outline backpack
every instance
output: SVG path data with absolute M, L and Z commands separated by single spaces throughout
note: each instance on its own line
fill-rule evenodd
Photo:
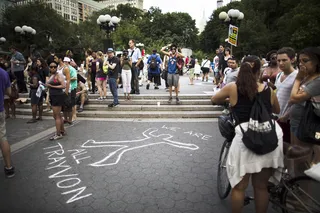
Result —
M 149 66 L 151 70 L 156 70 L 158 68 L 157 59 L 156 61 L 157 57 L 152 57 L 150 62 L 150 66 Z
M 263 155 L 269 153 L 273 151 L 277 148 L 278 144 L 278 139 L 275 128 L 275 121 L 272 120 L 272 115 L 268 113 L 268 112 L 262 100 L 261 94 L 258 93 L 253 104 L 250 114 L 250 118 L 248 124 L 248 128 L 246 132 L 243 129 L 239 124 L 241 130 L 243 134 L 242 140 L 244 144 L 247 148 L 253 152 L 258 155 Z M 238 118 L 234 114 L 236 120 L 239 125 Z
M 184 63 L 183 59 L 179 57 L 177 60 L 177 68 L 179 71 L 182 70 Z

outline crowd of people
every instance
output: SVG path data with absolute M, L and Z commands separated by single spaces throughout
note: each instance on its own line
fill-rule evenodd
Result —
M 40 57 L 26 59 L 13 47 L 11 48 L 12 56 L 10 62 L 0 61 L 0 131 L 1 147 L 5 161 L 5 172 L 8 177 L 14 176 L 14 169 L 11 165 L 10 156 L 10 147 L 7 142 L 5 128 L 5 119 L 11 116 L 15 117 L 15 101 L 21 93 L 28 92 L 31 101 L 32 117 L 28 123 L 34 123 L 42 120 L 43 110 L 43 102 L 47 103 L 47 110 L 52 110 L 57 132 L 49 140 L 58 140 L 66 135 L 64 124 L 72 125 L 77 118 L 77 110 L 80 114 L 88 100 L 88 93 L 94 94 L 98 93 L 97 100 L 104 101 L 107 97 L 107 88 L 112 93 L 113 101 L 107 106 L 111 108 L 119 106 L 118 89 L 122 85 L 125 101 L 130 101 L 132 94 L 139 95 L 142 82 L 146 81 L 146 89 L 149 90 L 152 82 L 156 91 L 161 84 L 161 77 L 165 82 L 165 87 L 169 93 L 168 103 L 172 103 L 175 94 L 175 104 L 180 104 L 179 94 L 180 86 L 179 79 L 185 69 L 189 76 L 191 86 L 202 72 L 202 81 L 209 82 L 209 73 L 213 73 L 213 84 L 217 92 L 212 98 L 212 103 L 225 105 L 224 113 L 230 113 L 229 108 L 236 117 L 236 134 L 231 145 L 227 165 L 228 176 L 232 187 L 232 209 L 233 213 L 240 212 L 243 206 L 244 193 L 251 175 L 256 199 L 256 212 L 263 213 L 267 212 L 268 200 L 267 182 L 273 173 L 273 169 L 284 168 L 284 162 L 283 149 L 291 156 L 304 156 L 313 153 L 309 163 L 318 163 L 320 159 L 320 147 L 298 139 L 299 126 L 304 115 L 306 102 L 310 100 L 315 109 L 316 116 L 320 116 L 320 49 L 316 47 L 306 48 L 297 54 L 292 48 L 286 47 L 268 53 L 265 59 L 251 55 L 238 60 L 233 56 L 230 49 L 220 45 L 211 61 L 207 56 L 200 62 L 193 56 L 184 56 L 175 44 L 171 44 L 163 47 L 160 51 L 164 56 L 163 60 L 157 50 L 153 50 L 151 54 L 143 57 L 140 49 L 135 46 L 135 40 L 129 40 L 129 50 L 124 50 L 118 56 L 112 48 L 108 48 L 106 53 L 87 49 L 85 61 L 79 67 L 74 61 L 72 51 L 68 51 L 64 54 L 56 54 L 53 50 L 46 60 Z M 242 128 L 247 129 L 246 125 L 250 119 L 250 112 L 258 94 L 262 99 L 267 112 L 273 116 L 278 145 L 272 152 L 262 155 L 257 155 L 244 146 Z M 295 174 L 304 170 L 295 164 Z M 144 78 L 140 79 L 141 73 Z
M 235 134 L 229 152 L 227 160 L 227 171 L 229 180 L 232 187 L 232 213 L 241 213 L 244 203 L 245 192 L 251 176 L 255 197 L 256 212 L 267 213 L 269 194 L 267 190 L 269 179 L 273 176 L 278 178 L 275 171 L 284 168 L 284 152 L 289 159 L 304 158 L 308 165 L 320 163 L 320 138 L 317 132 L 312 132 L 313 144 L 310 139 L 302 142 L 300 132 L 315 124 L 306 124 L 302 122 L 304 116 L 307 112 L 306 105 L 310 102 L 313 106 L 315 120 L 319 128 L 320 106 L 320 48 L 312 47 L 304 49 L 297 54 L 292 48 L 286 47 L 268 53 L 265 60 L 256 56 L 248 56 L 243 58 L 239 67 L 227 48 L 220 47 L 214 60 L 217 64 L 214 65 L 215 83 L 219 88 L 212 98 L 212 103 L 230 105 L 231 114 L 236 120 Z M 276 146 L 270 152 L 263 154 L 258 154 L 252 151 L 252 147 L 247 146 L 248 132 L 251 123 L 253 106 L 258 97 L 262 100 L 263 106 L 274 121 L 276 138 L 274 142 Z M 291 173 L 297 176 L 301 175 L 308 167 L 303 164 L 296 163 L 287 167 Z

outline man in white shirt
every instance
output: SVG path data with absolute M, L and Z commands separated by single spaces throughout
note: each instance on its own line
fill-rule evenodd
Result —
M 141 52 L 139 48 L 135 47 L 135 42 L 132 38 L 129 42 L 129 45 L 130 49 L 128 49 L 129 55 L 132 60 L 132 72 L 131 89 L 131 93 L 129 94 L 140 94 L 139 87 L 139 76 L 140 72 L 139 65 L 141 63 L 143 63 L 142 58 Z
M 209 57 L 205 57 L 205 59 L 203 59 L 201 64 L 201 68 L 203 75 L 202 80 L 203 82 L 206 77 L 206 82 L 208 82 L 208 79 L 210 68 L 211 63 L 209 59 L 207 58 Z
M 291 104 L 290 106 L 289 101 L 291 93 L 298 71 L 294 69 L 293 64 L 295 61 L 295 51 L 289 47 L 285 47 L 278 50 L 277 55 L 277 61 L 279 68 L 281 71 L 276 78 L 275 85 L 269 82 L 268 84 L 276 90 L 276 94 L 279 102 L 280 108 L 280 112 L 278 116 L 279 118 L 278 122 L 282 129 L 284 134 L 283 139 L 286 142 L 290 142 L 291 139 L 290 134 L 290 123 L 289 121 Z

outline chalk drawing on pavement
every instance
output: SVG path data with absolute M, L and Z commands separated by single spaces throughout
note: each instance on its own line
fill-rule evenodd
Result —
M 188 143 L 179 142 L 172 140 L 173 136 L 169 134 L 155 134 L 159 130 L 156 128 L 150 128 L 146 130 L 141 134 L 145 137 L 141 139 L 132 140 L 114 141 L 103 141 L 99 142 L 91 139 L 85 142 L 81 147 L 84 148 L 110 147 L 119 147 L 118 149 L 110 153 L 103 159 L 88 165 L 95 167 L 109 166 L 118 164 L 124 154 L 129 151 L 139 149 L 150 146 L 164 144 L 170 145 L 175 147 L 180 148 L 191 150 L 196 150 L 200 148 L 197 145 Z

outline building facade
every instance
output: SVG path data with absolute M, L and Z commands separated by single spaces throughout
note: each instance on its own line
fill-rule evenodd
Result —
M 6 8 L 13 5 L 13 2 L 8 0 L 0 0 L 0 22 L 2 22 L 2 18 L 5 10 L 6 10 Z
M 101 10 L 102 9 L 106 7 L 106 5 L 102 3 L 96 2 L 92 0 L 43 0 L 41 1 L 47 4 L 66 20 L 67 20 L 74 23 L 78 23 L 84 21 L 95 11 Z M 35 1 L 33 0 L 19 0 L 15 3 L 18 5 L 23 5 Z
M 217 8 L 223 7 L 224 6 L 232 2 L 237 1 L 242 1 L 240 0 L 217 0 Z
M 117 5 L 122 4 L 130 4 L 130 5 L 139 9 L 143 10 L 143 0 L 102 0 L 104 1 L 99 1 L 102 3 L 106 5 L 106 7 L 113 9 L 116 9 L 117 7 Z

